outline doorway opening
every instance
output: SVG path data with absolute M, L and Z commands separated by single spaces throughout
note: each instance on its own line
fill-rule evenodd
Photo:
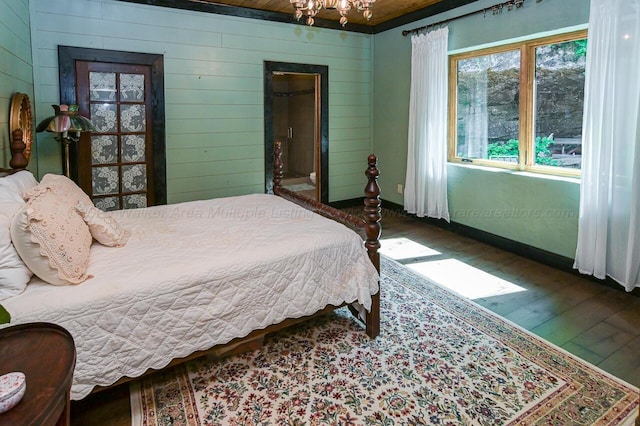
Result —
M 273 173 L 273 150 L 274 140 L 282 141 L 284 174 L 283 186 L 319 201 L 328 202 L 328 170 L 327 166 L 328 150 L 328 121 L 327 92 L 328 70 L 326 66 L 265 62 L 265 165 L 266 191 L 271 193 Z

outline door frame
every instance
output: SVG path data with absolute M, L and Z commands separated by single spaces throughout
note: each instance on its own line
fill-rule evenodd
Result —
M 75 61 L 100 62 L 106 62 L 135 65 L 147 65 L 151 67 L 152 125 L 153 149 L 154 199 L 156 205 L 167 203 L 166 152 L 164 80 L 164 64 L 163 55 L 99 49 L 66 46 L 58 45 L 60 97 L 60 104 L 77 104 L 76 75 Z M 77 167 L 78 155 L 76 146 L 71 143 L 70 150 L 71 178 L 77 182 Z
M 328 203 L 329 186 L 328 181 L 329 118 L 328 93 L 328 66 L 305 64 L 264 61 L 264 144 L 265 166 L 265 192 L 271 193 L 273 185 L 274 141 L 275 136 L 273 118 L 274 118 L 273 103 L 273 72 L 320 75 L 320 107 L 319 115 L 320 119 L 319 128 L 320 175 L 318 176 L 320 184 L 320 202 Z

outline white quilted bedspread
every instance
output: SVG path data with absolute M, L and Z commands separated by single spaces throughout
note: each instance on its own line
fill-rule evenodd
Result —
M 92 278 L 77 286 L 56 287 L 35 279 L 31 281 L 25 293 L 1 302 L 13 317 L 10 325 L 43 320 L 62 325 L 73 335 L 77 350 L 77 362 L 71 393 L 72 399 L 82 399 L 97 385 L 108 386 L 125 376 L 137 377 L 149 368 L 160 369 L 173 359 L 229 341 L 288 318 L 301 317 L 315 312 L 326 305 L 357 301 L 369 310 L 371 297 L 378 290 L 378 274 L 368 259 L 360 236 L 342 225 L 307 211 L 281 198 L 269 195 L 247 195 L 112 213 L 123 227 L 131 231 L 131 237 L 125 247 L 112 248 L 93 243 L 89 268 Z

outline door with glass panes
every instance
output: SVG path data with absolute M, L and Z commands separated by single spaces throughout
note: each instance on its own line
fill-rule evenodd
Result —
M 93 132 L 83 132 L 79 143 L 71 145 L 70 176 L 92 199 L 96 206 L 104 210 L 128 209 L 167 203 L 163 55 L 65 46 L 58 46 L 58 55 L 61 103 L 78 104 L 80 114 L 91 119 L 98 131 Z
M 90 196 L 97 207 L 105 211 L 143 207 L 154 204 L 153 141 L 150 97 L 150 71 L 149 66 L 79 61 L 76 63 L 77 87 L 77 96 L 80 112 L 91 120 L 97 130 L 85 136 L 86 140 L 78 144 L 78 176 L 79 184 Z

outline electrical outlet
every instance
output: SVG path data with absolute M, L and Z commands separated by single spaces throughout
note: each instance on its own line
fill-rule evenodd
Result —
M 400 194 L 404 193 L 403 192 L 403 185 L 401 184 L 397 184 L 397 192 Z

